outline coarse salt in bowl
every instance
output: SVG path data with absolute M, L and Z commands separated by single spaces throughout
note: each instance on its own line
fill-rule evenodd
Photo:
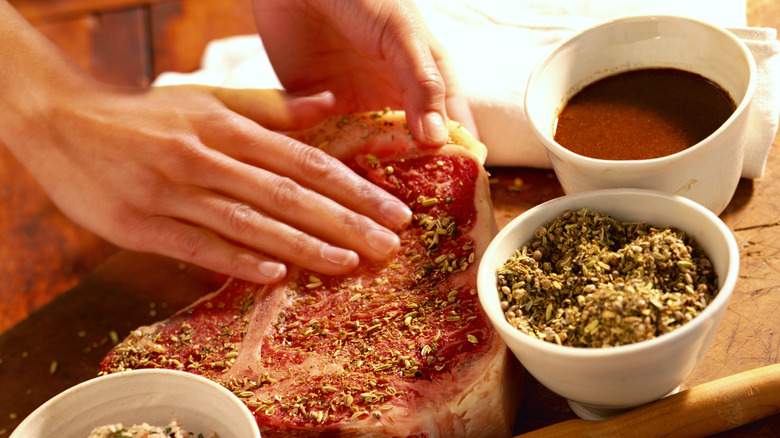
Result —
M 480 302 L 494 327 L 527 371 L 550 390 L 567 399 L 572 410 L 580 417 L 586 419 L 602 419 L 661 398 L 675 390 L 693 371 L 707 352 L 718 330 L 736 283 L 739 265 L 739 255 L 736 242 L 730 230 L 716 215 L 699 204 L 680 196 L 642 189 L 607 189 L 564 196 L 539 205 L 518 216 L 501 230 L 488 247 L 480 263 L 477 282 Z M 655 338 L 610 348 L 591 348 L 563 346 L 533 338 L 508 323 L 500 306 L 497 270 L 523 245 L 534 238 L 534 230 L 554 220 L 567 210 L 576 211 L 583 208 L 600 211 L 621 221 L 644 222 L 656 227 L 670 226 L 678 228 L 696 240 L 711 261 L 718 278 L 718 293 L 701 313 L 682 326 Z
M 260 433 L 255 419 L 244 403 L 228 390 L 217 383 L 197 375 L 181 371 L 162 369 L 141 369 L 96 377 L 68 389 L 43 404 L 25 419 L 11 434 L 11 438 L 46 438 L 54 436 L 87 438 L 96 427 L 119 423 L 128 426 L 145 423 L 154 426 L 167 426 L 173 419 L 178 420 L 184 430 L 207 437 L 214 433 L 220 438 L 260 438 Z

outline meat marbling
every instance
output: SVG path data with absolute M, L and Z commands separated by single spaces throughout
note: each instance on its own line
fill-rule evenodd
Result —
M 312 130 L 289 135 L 327 150 L 365 177 L 405 201 L 415 214 L 411 225 L 399 233 L 403 247 L 391 262 L 363 261 L 357 270 L 345 276 L 326 277 L 300 268 L 291 268 L 284 282 L 266 287 L 231 278 L 220 290 L 206 296 L 166 320 L 135 330 L 109 353 L 101 365 L 101 373 L 155 367 L 179 369 L 206 376 L 233 391 L 253 412 L 264 436 L 469 436 L 509 436 L 522 390 L 514 360 L 482 312 L 476 292 L 476 272 L 479 258 L 496 231 L 486 173 L 482 166 L 484 147 L 468 135 L 463 128 L 450 121 L 451 144 L 436 150 L 418 148 L 405 127 L 403 113 L 386 111 L 330 119 Z

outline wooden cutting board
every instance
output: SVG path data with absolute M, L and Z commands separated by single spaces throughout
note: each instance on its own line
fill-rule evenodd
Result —
M 0 437 L 7 436 L 32 411 L 55 395 L 76 384 L 96 376 L 100 361 L 117 340 L 123 339 L 132 329 L 164 318 L 189 304 L 198 297 L 219 287 L 220 279 L 213 273 L 160 256 L 123 251 L 118 253 L 94 271 L 76 287 L 64 293 L 0 336 Z

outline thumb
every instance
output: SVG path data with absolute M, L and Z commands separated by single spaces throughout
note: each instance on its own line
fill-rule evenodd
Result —
M 332 92 L 327 91 L 310 96 L 295 97 L 276 89 L 238 89 L 203 86 L 199 86 L 212 94 L 230 110 L 250 119 L 267 129 L 275 131 L 289 131 L 303 129 L 314 125 L 333 113 L 335 106 L 335 98 Z
M 384 28 L 382 51 L 395 73 L 407 119 L 408 127 L 417 140 L 430 146 L 439 146 L 447 142 L 448 137 L 446 101 L 447 94 L 446 83 L 447 79 L 439 67 L 435 47 L 436 43 L 413 4 L 398 2 L 397 7 L 408 7 L 405 13 L 392 14 L 389 18 L 389 25 Z

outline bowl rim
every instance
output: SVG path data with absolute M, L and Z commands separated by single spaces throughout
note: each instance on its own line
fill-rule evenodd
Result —
M 218 383 L 203 376 L 184 371 L 162 368 L 148 368 L 146 369 L 135 369 L 100 375 L 67 388 L 49 399 L 32 412 L 14 429 L 9 438 L 22 438 L 19 434 L 27 425 L 36 421 L 55 405 L 72 396 L 81 392 L 86 388 L 91 387 L 115 380 L 122 379 L 141 379 L 150 375 L 189 381 L 193 382 L 199 387 L 208 387 L 210 392 L 216 392 L 224 396 L 226 400 L 231 400 L 236 409 L 241 410 L 241 416 L 251 423 L 253 431 L 252 437 L 260 438 L 260 431 L 254 416 L 245 404 L 229 390 Z
M 715 136 L 735 123 L 744 113 L 748 112 L 753 100 L 757 86 L 758 78 L 757 68 L 754 57 L 744 41 L 728 30 L 710 23 L 684 16 L 663 14 L 642 14 L 640 15 L 629 15 L 603 21 L 580 31 L 559 43 L 551 50 L 534 66 L 528 79 L 524 96 L 524 110 L 532 130 L 537 138 L 544 144 L 546 150 L 562 155 L 580 165 L 589 165 L 600 169 L 611 168 L 617 165 L 631 168 L 652 165 L 662 165 L 666 162 L 678 159 L 694 153 L 712 141 Z M 529 95 L 532 91 L 532 86 L 541 75 L 543 69 L 561 51 L 593 32 L 612 26 L 641 22 L 652 22 L 669 21 L 687 22 L 701 26 L 720 34 L 735 43 L 739 50 L 748 62 L 749 75 L 748 86 L 742 100 L 728 119 L 711 134 L 697 143 L 681 151 L 660 157 L 638 160 L 612 160 L 593 158 L 573 152 L 556 142 L 551 135 L 542 131 L 535 120 L 534 113 L 529 111 Z
M 558 197 L 533 207 L 515 218 L 500 231 L 490 243 L 483 254 L 478 271 L 477 285 L 480 302 L 490 321 L 499 332 L 510 336 L 529 349 L 544 353 L 580 359 L 587 358 L 602 359 L 625 355 L 632 355 L 643 350 L 658 348 L 690 333 L 709 320 L 711 315 L 728 306 L 738 277 L 739 267 L 739 250 L 735 239 L 731 231 L 719 217 L 702 205 L 681 196 L 648 189 L 618 188 L 589 191 Z M 655 338 L 634 343 L 604 348 L 577 347 L 560 345 L 534 338 L 522 332 L 510 324 L 498 308 L 493 309 L 492 299 L 487 294 L 497 292 L 494 282 L 496 266 L 489 266 L 488 256 L 495 252 L 495 248 L 521 224 L 529 218 L 545 211 L 557 211 L 550 221 L 567 209 L 573 209 L 563 205 L 574 203 L 586 207 L 583 203 L 590 199 L 604 196 L 616 196 L 646 198 L 661 198 L 664 202 L 681 204 L 687 209 L 702 215 L 715 225 L 728 249 L 728 269 L 724 278 L 719 275 L 719 288 L 718 293 L 699 315 L 680 327 Z M 493 286 L 485 291 L 489 280 Z

